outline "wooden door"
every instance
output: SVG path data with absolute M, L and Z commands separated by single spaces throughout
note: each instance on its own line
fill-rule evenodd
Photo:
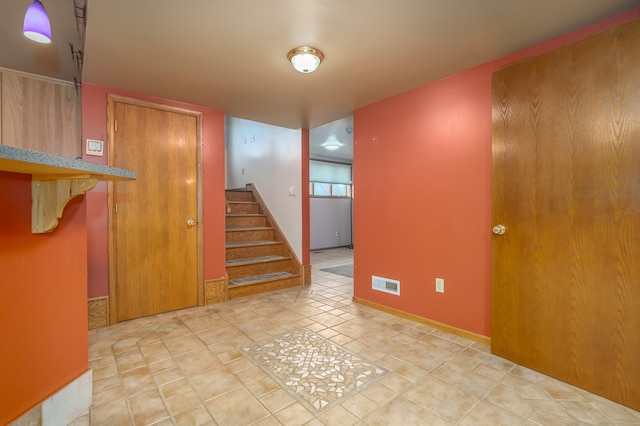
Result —
M 493 353 L 640 410 L 640 53 L 640 21 L 636 21 L 565 47 L 499 70 L 493 76 L 493 225 L 502 224 L 507 227 L 505 235 L 492 237 L 492 319 L 491 342 Z
M 135 182 L 118 182 L 113 185 L 113 203 L 112 258 L 116 298 L 118 321 L 197 305 L 198 273 L 197 225 L 189 222 L 198 220 L 197 197 L 197 117 L 190 115 L 115 101 L 113 114 L 115 118 L 111 158 L 115 166 L 135 170 L 137 175 Z

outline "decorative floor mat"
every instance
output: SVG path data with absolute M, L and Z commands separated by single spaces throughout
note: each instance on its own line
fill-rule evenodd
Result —
M 344 276 L 353 278 L 354 276 L 354 267 L 353 263 L 339 266 L 320 269 L 322 271 L 328 272 Z
M 388 371 L 337 344 L 309 330 L 303 328 L 243 347 L 242 351 L 302 404 L 315 413 L 331 407 L 339 401 L 384 376 Z

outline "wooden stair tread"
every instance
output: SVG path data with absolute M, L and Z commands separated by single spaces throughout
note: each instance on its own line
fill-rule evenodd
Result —
M 261 213 L 230 213 L 226 214 L 226 217 L 266 217 L 266 215 Z
M 276 281 L 285 278 L 299 277 L 299 274 L 294 274 L 287 272 L 276 272 L 267 274 L 229 280 L 229 285 L 234 287 L 250 285 L 257 284 L 270 281 Z
M 289 257 L 272 255 L 270 256 L 265 256 L 250 258 L 245 258 L 230 260 L 226 261 L 227 266 L 246 265 L 269 262 L 274 261 L 292 259 Z
M 257 240 L 255 241 L 246 241 L 232 242 L 228 242 L 226 243 L 226 247 L 248 247 L 253 246 L 272 245 L 281 244 L 283 243 L 279 241 L 267 240 Z
M 227 226 L 226 231 L 246 231 L 265 230 L 272 230 L 275 228 L 271 227 L 228 227 Z
M 258 202 L 254 201 L 235 200 L 234 200 L 228 200 L 226 201 L 230 204 L 259 204 Z

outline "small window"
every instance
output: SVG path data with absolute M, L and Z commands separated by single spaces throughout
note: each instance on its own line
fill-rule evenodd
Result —
M 350 195 L 350 191 L 348 191 L 350 185 L 342 184 L 332 184 L 331 193 L 332 196 L 337 197 L 346 197 Z
M 314 182 L 313 185 L 313 190 L 312 195 L 319 196 L 331 196 L 331 184 Z
M 352 191 L 352 185 L 346 184 L 337 184 L 318 182 L 310 182 L 310 196 L 321 197 L 348 198 L 351 197 Z

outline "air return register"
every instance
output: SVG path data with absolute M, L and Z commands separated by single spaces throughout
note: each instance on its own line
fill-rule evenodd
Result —
M 374 276 L 372 276 L 372 289 L 400 296 L 400 282 L 397 280 Z

